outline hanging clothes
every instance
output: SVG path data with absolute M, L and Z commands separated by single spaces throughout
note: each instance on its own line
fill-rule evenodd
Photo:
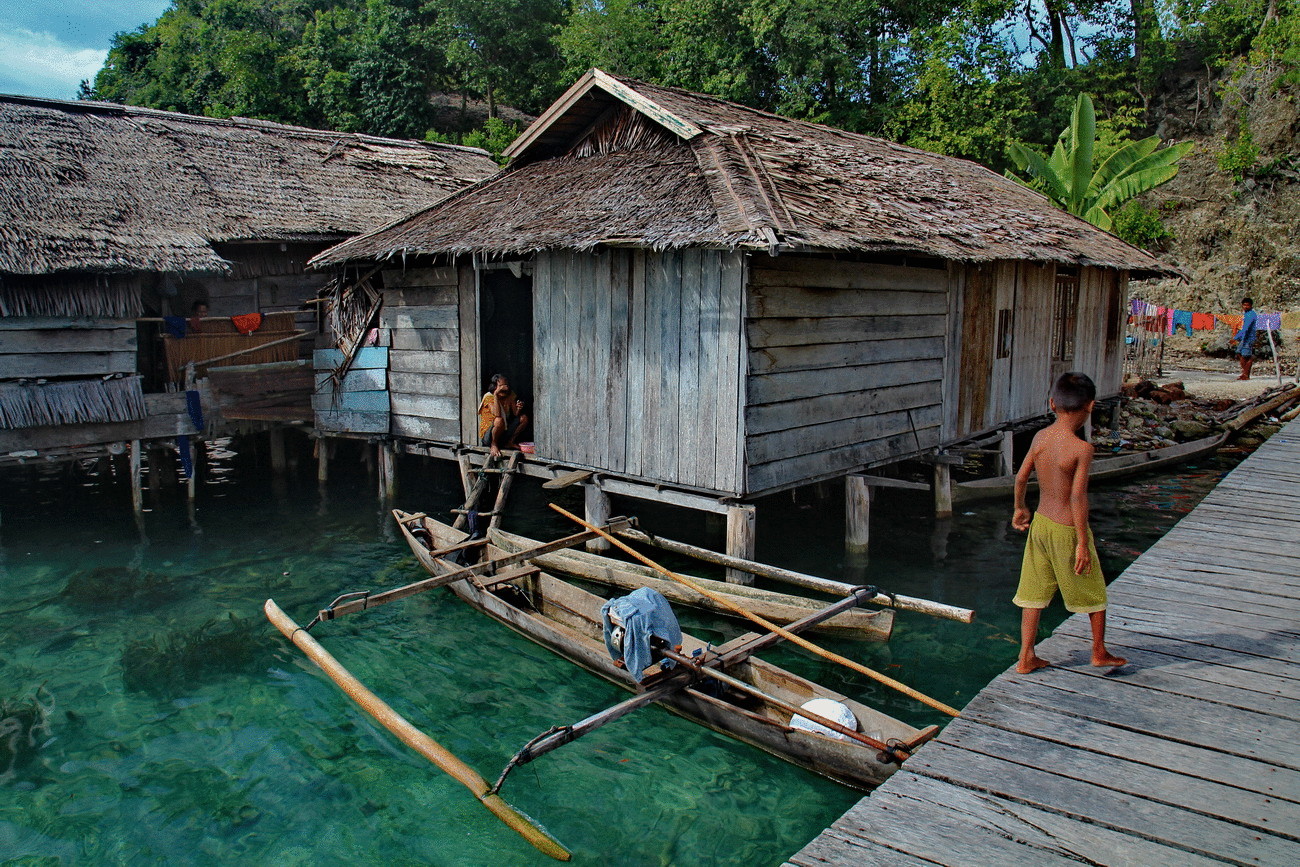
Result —
M 1218 321 L 1226 325 L 1231 332 L 1236 333 L 1241 329 L 1243 318 L 1241 314 L 1216 315 Z
M 1192 336 L 1193 314 L 1189 311 L 1184 311 L 1178 310 L 1173 312 L 1171 330 L 1171 334 L 1177 334 L 1179 328 L 1183 328 L 1188 337 Z
M 1192 328 L 1197 331 L 1213 330 L 1215 326 L 1215 318 L 1212 314 L 1198 313 L 1193 313 Z
M 1258 315 L 1257 322 L 1257 329 L 1261 331 L 1279 331 L 1281 328 L 1281 313 L 1263 313 Z
M 180 316 L 165 316 L 163 319 L 164 328 L 168 335 L 175 338 L 184 338 L 187 333 L 187 324 L 185 318 Z
M 263 318 L 261 313 L 250 313 L 240 315 L 232 316 L 231 320 L 237 331 L 246 335 L 250 335 L 260 327 Z

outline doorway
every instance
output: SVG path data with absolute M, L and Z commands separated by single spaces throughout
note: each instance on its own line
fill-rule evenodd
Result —
M 515 276 L 510 269 L 495 269 L 479 271 L 479 344 L 480 348 L 479 395 L 483 393 L 491 376 L 496 373 L 506 374 L 512 389 L 523 400 L 530 416 L 534 406 L 533 367 L 533 325 L 532 278 L 530 274 Z

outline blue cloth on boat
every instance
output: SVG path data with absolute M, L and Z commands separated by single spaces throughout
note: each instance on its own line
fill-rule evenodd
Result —
M 186 337 L 187 331 L 187 323 L 185 318 L 180 316 L 164 316 L 163 319 L 164 328 L 169 335 L 176 338 L 182 338 Z
M 643 671 L 652 664 L 651 637 L 657 637 L 675 647 L 681 644 L 682 634 L 676 618 L 667 600 L 652 588 L 642 587 L 625 596 L 609 600 L 601 608 L 604 640 L 611 659 L 624 661 L 626 668 L 637 682 L 643 680 Z M 622 641 L 618 641 L 615 619 L 622 623 Z M 664 660 L 661 667 L 670 668 L 675 664 L 670 660 Z
M 198 431 L 202 433 L 204 426 L 204 420 L 202 412 L 200 392 L 197 390 L 186 390 L 186 406 L 191 420 Z
M 178 435 L 176 439 L 185 479 L 187 480 L 193 476 L 193 458 L 192 460 L 190 437 L 187 435 Z
M 1242 356 L 1249 357 L 1253 355 L 1253 346 L 1255 341 L 1258 315 L 1253 309 L 1243 312 L 1243 323 L 1238 332 L 1232 338 L 1238 342 L 1237 353 Z

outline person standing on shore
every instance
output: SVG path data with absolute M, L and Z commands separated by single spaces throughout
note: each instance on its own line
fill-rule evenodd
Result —
M 1245 296 L 1242 300 L 1243 320 L 1242 325 L 1230 342 L 1235 345 L 1241 372 L 1238 380 L 1249 380 L 1253 361 L 1253 347 L 1256 336 L 1257 315 L 1253 308 L 1253 299 Z

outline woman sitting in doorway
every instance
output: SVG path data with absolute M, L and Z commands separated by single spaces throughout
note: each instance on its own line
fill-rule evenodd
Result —
M 530 419 L 523 411 L 523 404 L 510 388 L 507 377 L 502 374 L 495 374 L 491 377 L 489 389 L 482 398 L 479 409 L 479 436 L 481 445 L 489 447 L 491 457 L 498 458 L 502 448 L 517 448 L 519 439 Z

